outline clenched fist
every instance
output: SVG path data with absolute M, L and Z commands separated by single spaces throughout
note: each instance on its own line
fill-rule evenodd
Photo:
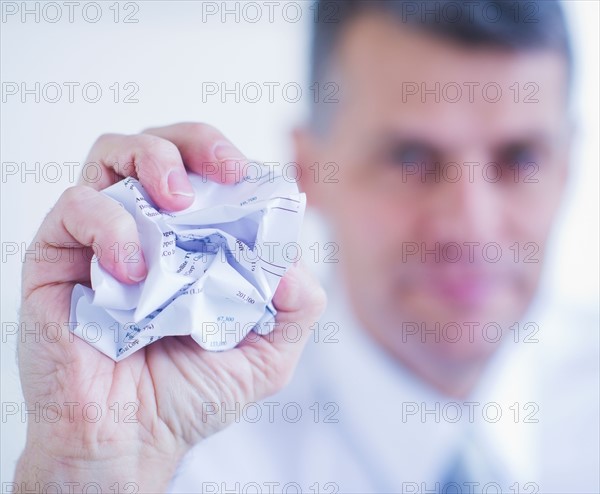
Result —
M 109 493 L 112 486 L 136 485 L 140 492 L 164 491 L 181 457 L 192 445 L 226 426 L 218 416 L 202 416 L 205 402 L 222 402 L 232 407 L 261 399 L 279 390 L 290 378 L 309 333 L 308 327 L 320 317 L 325 305 L 324 291 L 302 266 L 293 266 L 282 280 L 272 302 L 278 310 L 276 330 L 267 336 L 254 335 L 229 352 L 213 353 L 202 350 L 190 337 L 165 337 L 117 363 L 70 333 L 68 326 L 71 290 L 76 283 L 90 283 L 90 260 L 94 251 L 111 252 L 110 247 L 140 245 L 133 217 L 100 190 L 129 175 L 138 178 L 156 204 L 166 210 L 181 210 L 192 204 L 193 194 L 186 170 L 206 175 L 206 166 L 244 161 L 244 156 L 219 131 L 207 125 L 186 123 L 148 130 L 138 136 L 106 135 L 97 140 L 86 161 L 101 169 L 101 175 L 83 172 L 78 185 L 65 191 L 42 224 L 33 242 L 47 253 L 42 259 L 27 260 L 23 268 L 21 326 L 39 328 L 47 333 L 41 338 L 19 338 L 18 359 L 24 396 L 28 407 L 63 408 L 51 418 L 28 424 L 27 444 L 18 464 L 15 482 L 30 489 L 52 482 L 81 486 L 94 481 Z M 139 248 L 139 256 L 130 263 L 131 248 L 118 255 L 99 256 L 100 264 L 120 281 L 133 284 L 145 278 L 147 270 Z M 299 323 L 304 330 L 301 341 L 286 342 L 281 328 L 288 322 Z M 82 408 L 94 404 L 93 420 L 83 415 Z M 93 183 L 85 180 L 90 175 L 95 177 Z

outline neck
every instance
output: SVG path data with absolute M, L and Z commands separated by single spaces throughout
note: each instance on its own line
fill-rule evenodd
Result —
M 440 393 L 451 398 L 464 399 L 471 394 L 480 381 L 495 351 L 474 357 L 469 355 L 462 356 L 458 355 L 448 356 L 440 349 L 434 348 L 430 345 L 423 343 L 410 344 L 405 342 L 389 341 L 380 333 L 370 332 L 372 336 L 392 358 L 408 369 L 417 377 Z

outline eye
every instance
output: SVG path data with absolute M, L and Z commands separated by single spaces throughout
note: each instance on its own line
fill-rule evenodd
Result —
M 434 159 L 433 153 L 425 146 L 417 144 L 406 144 L 394 149 L 390 154 L 390 162 L 397 166 L 402 166 L 408 163 L 414 163 L 418 165 L 429 163 L 435 160 Z
M 539 158 L 539 154 L 532 145 L 524 144 L 515 144 L 506 148 L 500 155 L 500 162 L 507 166 L 512 167 L 516 166 L 520 167 L 524 167 L 528 165 L 528 163 L 537 163 Z

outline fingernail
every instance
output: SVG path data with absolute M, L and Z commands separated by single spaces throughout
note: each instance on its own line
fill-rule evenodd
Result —
M 171 195 L 179 195 L 187 197 L 193 197 L 194 195 L 193 189 L 185 171 L 177 169 L 170 171 L 167 180 L 168 188 Z
M 236 147 L 229 143 L 220 143 L 215 146 L 214 152 L 215 156 L 219 162 L 228 161 L 239 161 L 246 160 L 245 156 L 239 151 Z
M 128 278 L 133 281 L 137 283 L 138 283 L 142 281 L 146 278 L 146 274 L 144 269 L 144 274 L 140 275 L 141 274 L 136 274 L 134 269 L 130 267 L 128 267 Z
M 147 271 L 145 261 L 143 255 L 141 251 L 138 246 L 138 250 L 128 259 L 127 264 L 127 274 L 129 279 L 137 283 L 138 283 L 145 279 L 147 275 Z

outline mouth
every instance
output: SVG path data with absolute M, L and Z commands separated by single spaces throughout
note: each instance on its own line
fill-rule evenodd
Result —
M 506 283 L 508 270 L 500 267 L 461 265 L 442 263 L 426 263 L 416 266 L 409 267 L 404 265 L 396 278 L 402 289 L 407 290 L 428 298 L 434 298 L 446 305 L 463 310 L 475 310 L 484 308 L 494 296 Z
M 450 278 L 443 276 L 433 276 L 426 282 L 437 297 L 442 299 L 452 305 L 464 308 L 474 309 L 484 306 L 498 288 L 501 282 L 501 278 L 487 275 L 468 275 L 458 278 Z

